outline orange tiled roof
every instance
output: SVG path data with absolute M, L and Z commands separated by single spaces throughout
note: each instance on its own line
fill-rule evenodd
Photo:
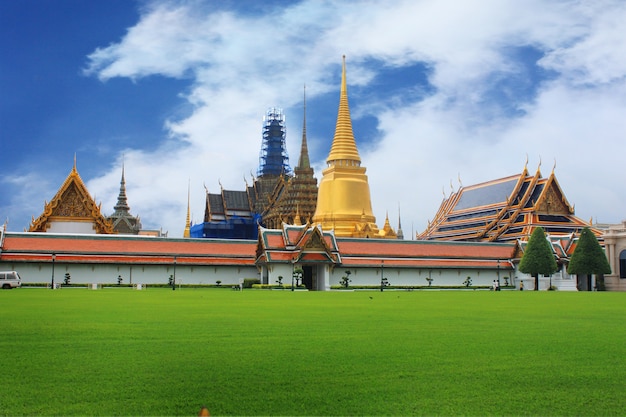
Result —
M 490 243 L 434 241 L 416 241 L 377 239 L 336 238 L 330 233 L 311 228 L 300 236 L 298 245 L 286 247 L 283 232 L 274 230 L 262 230 L 257 240 L 179 239 L 133 236 L 101 235 L 67 235 L 43 233 L 6 233 L 0 258 L 4 261 L 49 261 L 53 253 L 58 261 L 88 263 L 170 264 L 174 262 L 191 265 L 253 265 L 257 262 L 325 262 L 350 266 L 379 266 L 384 260 L 384 265 L 391 267 L 509 268 L 508 261 L 514 257 L 517 247 L 515 243 Z
M 517 247 L 517 243 L 454 242 L 446 241 L 417 241 L 378 239 L 336 238 L 329 232 L 321 232 L 313 226 L 304 231 L 298 226 L 298 240 L 294 244 L 295 227 L 284 225 L 282 230 L 261 229 L 259 233 L 259 243 L 257 249 L 257 263 L 288 262 L 325 262 L 350 266 L 377 266 L 383 263 L 390 267 L 412 267 L 421 268 L 425 267 L 450 268 L 513 268 L 508 261 L 514 257 Z
M 169 239 L 148 237 L 105 235 L 66 235 L 43 233 L 13 233 L 5 235 L 1 256 L 3 261 L 49 260 L 52 254 L 56 254 L 57 260 L 91 263 L 97 262 L 110 263 L 172 263 L 175 256 L 178 264 L 189 264 L 254 265 L 254 252 L 256 242 L 251 240 L 184 239 Z
M 420 241 L 369 239 L 358 239 L 338 238 L 337 241 L 342 259 L 342 265 L 372 265 L 380 265 L 384 260 L 384 266 L 402 267 L 473 268 L 511 268 L 509 260 L 513 258 L 517 247 L 515 243 L 454 242 L 446 241 Z

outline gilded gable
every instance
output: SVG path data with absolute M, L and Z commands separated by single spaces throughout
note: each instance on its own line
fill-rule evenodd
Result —
M 328 249 L 327 248 L 318 231 L 317 233 L 315 228 L 310 237 L 304 246 L 303 249 L 315 250 L 320 250 L 325 251 Z
M 548 182 L 547 186 L 536 205 L 536 212 L 543 214 L 558 214 L 567 215 L 571 213 L 572 211 L 566 202 L 561 191 L 556 182 L 553 180 Z
M 74 164 L 72 170 L 52 200 L 44 205 L 44 211 L 37 219 L 33 219 L 29 228 L 28 232 L 46 232 L 50 229 L 60 232 L 73 232 L 107 234 L 115 233 L 111 222 L 102 215 L 99 207 L 91 197 L 85 185 L 79 175 Z
M 88 208 L 89 203 L 84 196 L 80 194 L 75 184 L 71 184 L 61 197 L 59 203 L 52 211 L 52 216 L 65 217 L 90 217 L 92 212 Z

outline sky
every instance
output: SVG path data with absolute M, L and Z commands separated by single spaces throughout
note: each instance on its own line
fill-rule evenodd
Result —
M 131 214 L 140 216 L 144 229 L 161 229 L 171 237 L 183 236 L 188 200 L 193 223 L 203 221 L 206 187 L 212 194 L 224 189 L 242 190 L 259 168 L 263 117 L 270 106 L 282 108 L 286 116 L 288 152 L 292 168 L 298 163 L 303 123 L 303 92 L 306 84 L 306 127 L 310 158 L 319 182 L 333 138 L 339 100 L 342 55 L 346 56 L 348 94 L 356 143 L 369 180 L 373 211 L 380 228 L 388 215 L 393 228 L 400 222 L 406 238 L 424 230 L 444 199 L 459 188 L 521 173 L 525 165 L 533 175 L 538 168 L 545 178 L 553 172 L 578 217 L 600 223 L 618 223 L 626 219 L 626 171 L 623 164 L 626 123 L 626 1 L 527 0 L 382 0 L 344 1 L 322 0 L 282 1 L 230 0 L 24 0 L 0 2 L 0 218 L 9 231 L 23 231 L 58 191 L 76 161 L 78 172 L 105 216 L 113 213 L 119 190 L 123 164 Z

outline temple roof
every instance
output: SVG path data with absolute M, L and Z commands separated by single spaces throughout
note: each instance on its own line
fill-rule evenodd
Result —
M 257 247 L 257 263 L 314 263 L 318 262 L 331 263 L 343 267 L 385 267 L 408 268 L 437 268 L 500 269 L 505 270 L 514 268 L 510 262 L 519 251 L 517 243 L 454 242 L 432 241 L 413 241 L 389 239 L 364 239 L 335 237 L 332 231 L 322 231 L 319 226 L 301 226 L 283 225 L 283 229 L 260 229 Z
M 242 191 L 226 190 L 222 189 L 220 194 L 212 194 L 206 191 L 206 205 L 204 222 L 217 221 L 221 221 L 229 219 L 235 216 L 242 218 L 252 218 L 253 214 L 249 199 L 249 195 L 247 191 Z
M 515 243 L 421 241 L 376 239 L 336 238 L 331 231 L 322 231 L 320 227 L 285 225 L 281 230 L 260 228 L 258 240 L 209 239 L 181 239 L 120 235 L 76 235 L 45 233 L 5 233 L 0 255 L 1 262 L 49 262 L 53 253 L 58 262 L 119 264 L 164 265 L 176 263 L 180 265 L 220 265 L 249 266 L 266 263 L 324 263 L 344 267 L 442 268 L 487 269 L 511 270 L 511 261 L 519 251 L 519 245 Z M 570 244 L 566 252 L 574 251 Z
M 510 262 L 517 250 L 517 245 L 512 243 L 456 242 L 415 241 L 407 240 L 337 238 L 338 247 L 342 257 L 342 267 L 372 266 L 405 268 L 435 268 L 500 269 L 505 270 L 514 268 Z
M 2 262 L 39 261 L 48 261 L 53 253 L 56 257 L 57 262 L 149 264 L 172 264 L 175 257 L 178 264 L 214 265 L 254 265 L 254 253 L 256 241 L 251 240 L 203 239 L 179 239 L 113 235 L 71 235 L 47 233 L 10 233 L 5 238 L 1 252 Z
M 74 160 L 74 164 L 69 174 L 60 188 L 50 202 L 44 202 L 44 212 L 36 219 L 32 219 L 28 232 L 46 232 L 50 227 L 52 223 L 73 222 L 92 222 L 96 234 L 110 234 L 115 233 L 112 226 L 111 222 L 102 215 L 100 205 L 96 205 L 94 200 L 89 193 L 76 168 L 76 160 Z
M 322 231 L 321 227 L 291 225 L 283 224 L 282 229 L 267 229 L 260 226 L 256 253 L 257 263 L 312 262 L 320 262 L 337 264 L 341 262 L 334 233 L 327 231 Z
M 505 241 L 520 239 L 527 240 L 536 226 L 542 226 L 547 234 L 556 236 L 577 233 L 589 224 L 574 215 L 574 210 L 567 200 L 557 180 L 553 170 L 548 178 L 542 178 L 539 168 L 534 175 L 529 174 L 526 168 L 520 174 L 461 188 L 444 199 L 434 219 L 423 233 L 418 235 L 418 239 L 427 240 Z M 596 235 L 600 236 L 600 231 L 595 230 Z

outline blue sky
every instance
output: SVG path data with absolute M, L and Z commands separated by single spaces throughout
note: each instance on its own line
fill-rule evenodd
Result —
M 307 86 L 307 131 L 310 154 L 318 180 L 331 146 L 338 105 L 341 57 L 346 54 L 349 98 L 357 146 L 369 178 L 374 213 L 381 227 L 387 213 L 395 227 L 400 207 L 405 236 L 423 230 L 435 214 L 444 196 L 463 186 L 520 173 L 528 157 L 529 170 L 549 175 L 556 162 L 555 174 L 579 217 L 612 224 L 626 219 L 623 162 L 626 125 L 626 4 L 622 1 L 508 1 L 504 0 L 446 1 L 282 1 L 123 0 L 24 0 L 0 2 L 0 139 L 3 168 L 0 172 L 0 216 L 14 232 L 27 228 L 32 217 L 38 217 L 69 174 L 76 154 L 78 171 L 105 214 L 111 214 L 118 195 L 122 161 L 125 167 L 130 212 L 141 217 L 144 228 L 161 228 L 172 236 L 182 236 L 186 216 L 188 183 L 191 189 L 191 219 L 202 221 L 205 187 L 218 193 L 220 182 L 226 189 L 241 189 L 258 167 L 263 114 L 270 107 L 282 107 L 286 113 L 288 149 L 292 166 L 297 163 L 301 138 L 303 84 Z

